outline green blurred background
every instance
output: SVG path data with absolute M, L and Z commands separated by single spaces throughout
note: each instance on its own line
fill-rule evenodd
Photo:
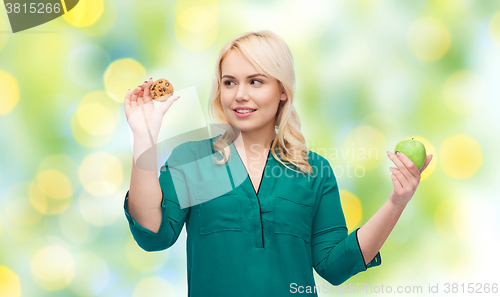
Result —
M 178 90 L 195 86 L 205 119 L 209 119 L 206 110 L 216 58 L 222 46 L 232 38 L 245 32 L 267 29 L 277 32 L 287 43 L 295 60 L 296 80 L 295 106 L 300 116 L 307 146 L 329 160 L 337 176 L 349 232 L 363 225 L 388 199 L 393 186 L 388 168 L 395 165 L 386 156 L 400 140 L 414 138 L 422 141 L 434 158 L 423 174 L 419 187 L 381 250 L 382 265 L 355 276 L 342 285 L 362 283 L 376 287 L 423 286 L 423 295 L 438 295 L 428 293 L 428 285 L 438 284 L 442 294 L 446 283 L 475 284 L 473 288 L 498 280 L 499 256 L 498 148 L 500 77 L 500 2 L 495 0 L 384 1 L 380 0 L 304 1 L 238 1 L 230 0 L 178 1 L 82 0 L 73 10 L 58 19 L 12 35 L 5 10 L 0 11 L 0 124 L 1 128 L 0 183 L 0 297 L 34 296 L 187 296 L 185 243 L 186 235 L 184 229 L 175 246 L 165 251 L 152 253 L 143 252 L 132 238 L 123 210 L 123 199 L 129 185 L 132 157 L 127 123 L 123 111 L 124 94 L 150 77 L 170 79 Z M 317 285 L 323 289 L 319 296 L 334 296 L 334 288 L 315 273 Z

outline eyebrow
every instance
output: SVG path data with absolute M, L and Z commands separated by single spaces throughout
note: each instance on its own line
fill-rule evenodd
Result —
M 262 76 L 267 78 L 269 77 L 263 74 L 257 73 L 259 74 L 254 74 L 247 76 L 247 79 L 259 76 Z M 225 75 L 220 79 L 224 79 L 222 78 L 226 77 L 234 79 L 236 78 L 230 75 Z

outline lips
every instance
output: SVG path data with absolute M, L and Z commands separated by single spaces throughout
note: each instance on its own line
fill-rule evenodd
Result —
M 235 110 L 237 109 L 233 110 L 234 114 L 239 118 L 245 118 L 249 117 L 254 114 L 255 114 L 256 110 L 250 111 L 252 112 L 241 113 L 237 111 Z
M 238 107 L 232 110 L 235 110 L 233 111 L 244 110 L 249 110 L 254 111 L 258 109 L 247 107 Z

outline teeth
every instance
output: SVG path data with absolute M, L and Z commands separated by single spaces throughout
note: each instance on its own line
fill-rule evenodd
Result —
M 254 111 L 255 110 L 245 110 L 239 109 L 241 110 L 235 110 L 239 113 L 246 113 Z

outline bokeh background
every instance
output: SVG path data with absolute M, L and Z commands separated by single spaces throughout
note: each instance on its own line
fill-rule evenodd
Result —
M 295 101 L 308 147 L 327 158 L 334 169 L 340 186 L 342 203 L 350 232 L 364 224 L 387 200 L 392 189 L 389 167 L 394 165 L 386 155 L 400 140 L 414 138 L 423 142 L 434 158 L 424 173 L 418 189 L 381 250 L 382 264 L 350 278 L 344 285 L 363 283 L 374 287 L 423 286 L 423 295 L 442 295 L 446 283 L 457 283 L 459 291 L 470 283 L 486 292 L 485 283 L 498 282 L 499 251 L 498 147 L 500 83 L 500 2 L 496 0 L 455 0 L 411 1 L 366 0 L 316 1 L 154 0 L 144 1 L 81 0 L 74 10 L 55 20 L 12 35 L 5 10 L 0 8 L 0 297 L 36 296 L 187 296 L 185 243 L 186 235 L 184 229 L 175 246 L 165 251 L 152 253 L 143 252 L 132 238 L 123 210 L 123 200 L 130 181 L 132 155 L 123 105 L 124 94 L 150 77 L 166 77 L 179 89 L 195 86 L 203 115 L 208 123 L 207 105 L 216 58 L 223 44 L 243 32 L 267 29 L 277 32 L 287 43 L 295 60 L 296 80 Z M 335 289 L 315 273 L 317 285 L 328 291 Z M 440 294 L 428 294 L 428 285 L 439 285 Z M 319 296 L 334 296 L 332 292 L 321 292 Z

